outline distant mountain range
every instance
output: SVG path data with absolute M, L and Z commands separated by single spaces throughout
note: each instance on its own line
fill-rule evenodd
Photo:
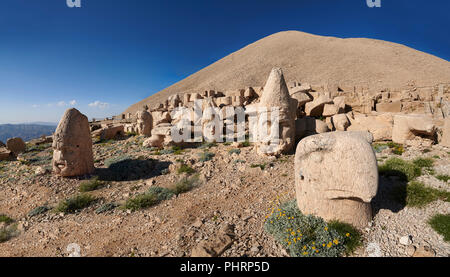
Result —
M 6 143 L 6 140 L 13 137 L 21 137 L 24 141 L 28 141 L 32 139 L 38 138 L 43 135 L 51 135 L 55 130 L 58 124 L 54 123 L 38 122 L 22 124 L 0 124 L 0 141 Z

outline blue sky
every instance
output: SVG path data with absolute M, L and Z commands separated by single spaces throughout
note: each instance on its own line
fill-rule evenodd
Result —
M 296 30 L 322 35 L 342 37 L 367 37 L 401 43 L 450 61 L 450 0 L 381 0 L 382 8 L 368 8 L 365 0 L 280 0 L 276 1 L 252 0 L 81 0 L 82 8 L 68 8 L 65 0 L 2 0 L 0 11 L 0 124 L 38 121 L 57 122 L 66 108 L 73 105 L 92 119 L 118 114 L 134 103 L 186 77 L 219 59 L 259 39 L 279 31 Z

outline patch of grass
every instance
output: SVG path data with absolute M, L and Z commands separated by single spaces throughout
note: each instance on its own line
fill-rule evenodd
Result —
M 373 144 L 372 146 L 374 150 L 376 153 L 380 153 L 384 150 L 389 148 L 390 147 L 386 144 L 382 144 L 378 143 L 379 144 Z
M 438 214 L 434 216 L 428 221 L 428 222 L 433 229 L 438 233 L 443 236 L 446 242 L 450 242 L 450 214 Z
M 248 139 L 246 140 L 244 142 L 243 141 L 241 145 L 243 146 L 241 147 L 247 147 L 251 146 L 251 144 L 249 140 Z
M 389 142 L 385 144 L 377 144 L 376 149 L 374 146 L 374 150 L 377 151 L 377 150 L 381 152 L 384 149 L 386 149 L 386 146 L 390 148 L 391 149 L 393 154 L 398 155 L 402 155 L 404 152 L 405 151 L 403 146 L 400 144 L 398 144 L 393 142 Z
M 437 179 L 442 181 L 444 182 L 448 182 L 450 180 L 450 176 L 448 175 L 439 175 L 435 177 L 437 178 Z
M 7 241 L 13 237 L 16 236 L 17 232 L 17 224 L 12 224 L 14 225 L 11 225 L 0 228 L 0 243 L 6 242 Z
M 104 213 L 108 211 L 110 211 L 116 208 L 118 205 L 114 203 L 107 203 L 105 204 L 104 204 L 95 210 L 95 213 L 98 214 Z
M 241 150 L 239 149 L 230 149 L 228 152 L 230 155 L 235 154 L 239 155 L 241 152 Z
M 0 223 L 10 224 L 10 223 L 14 222 L 14 220 L 8 216 L 4 214 L 0 214 Z
M 268 163 L 264 163 L 262 164 L 251 164 L 250 166 L 251 168 L 255 168 L 259 167 L 262 171 L 263 170 L 266 168 L 267 164 Z
M 436 159 L 440 159 L 440 156 L 436 155 L 434 155 L 433 158 Z
M 349 224 L 335 220 L 328 223 L 328 226 L 333 229 L 337 231 L 344 239 L 343 243 L 346 247 L 345 254 L 349 255 L 353 253 L 356 249 L 362 245 L 362 236 L 361 234 L 356 228 Z
M 421 168 L 432 168 L 434 163 L 434 160 L 429 158 L 415 158 L 417 159 L 413 160 L 413 164 Z
M 229 142 L 224 142 L 223 145 L 225 146 L 229 146 L 233 143 Z
M 46 206 L 40 206 L 32 210 L 28 213 L 28 216 L 31 217 L 39 215 L 44 213 L 48 211 L 49 209 L 50 211 L 50 208 Z
M 381 165 L 379 165 L 379 174 L 387 176 L 397 176 L 401 179 L 405 181 L 410 181 L 421 175 L 422 171 L 420 167 L 411 162 L 405 161 L 399 158 L 391 158 L 387 160 Z
M 206 142 L 205 140 L 205 142 L 201 144 L 198 148 L 203 149 L 209 149 L 213 147 L 217 147 L 217 143 L 213 142 Z
M 202 162 L 210 161 L 215 155 L 216 154 L 207 151 L 203 151 L 205 152 L 199 153 L 199 161 Z
M 272 213 L 268 216 L 264 225 L 264 230 L 275 238 L 284 248 L 288 250 L 290 256 L 297 257 L 337 257 L 342 255 L 347 251 L 346 239 L 340 235 L 338 231 L 332 228 L 321 218 L 310 215 L 303 215 L 298 208 L 295 200 L 281 204 L 272 210 Z
M 191 190 L 198 185 L 199 181 L 199 175 L 197 174 L 190 177 L 187 177 L 183 178 L 172 186 L 170 189 L 174 194 L 179 195 L 179 194 L 187 192 Z
M 157 186 L 153 186 L 149 188 L 148 193 L 153 194 L 155 194 L 157 197 L 158 201 L 168 200 L 172 198 L 175 194 L 174 192 L 169 189 Z
M 246 161 L 241 159 L 238 159 L 233 161 L 234 164 L 241 163 L 246 163 Z
M 431 152 L 431 149 L 425 148 L 427 149 L 424 149 L 423 148 L 422 153 L 426 154 L 424 153 L 427 153 Z
M 73 213 L 77 211 L 85 208 L 89 206 L 97 200 L 96 198 L 88 194 L 83 193 L 67 199 L 61 201 L 55 208 L 55 212 Z
M 179 174 L 187 173 L 188 174 L 192 174 L 196 172 L 194 169 L 187 165 L 183 163 L 178 169 L 177 172 Z
M 79 187 L 79 191 L 82 192 L 87 192 L 96 190 L 104 186 L 105 186 L 106 183 L 102 181 L 99 180 L 98 177 L 95 177 L 90 180 L 87 180 L 82 182 Z
M 394 197 L 397 201 L 403 205 L 407 206 L 420 208 L 424 207 L 430 203 L 439 200 L 450 202 L 450 192 L 445 191 L 427 187 L 422 183 L 415 181 L 411 181 L 413 182 L 408 183 L 406 187 L 397 187 L 394 191 Z
M 136 132 L 126 132 L 126 136 L 130 137 L 134 137 L 138 135 Z
M 172 149 L 174 155 L 179 155 L 183 154 L 184 150 L 179 146 L 173 146 Z
M 157 204 L 159 201 L 157 195 L 152 193 L 145 193 L 136 196 L 132 198 L 127 199 L 126 204 L 125 202 L 124 209 L 125 209 L 134 211 L 147 208 Z

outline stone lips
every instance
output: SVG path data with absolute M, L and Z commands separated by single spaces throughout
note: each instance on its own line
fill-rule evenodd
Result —
M 366 227 L 372 219 L 371 199 L 376 195 L 378 187 L 378 171 L 376 157 L 370 144 L 373 138 L 369 132 L 334 132 L 310 136 L 300 141 L 297 146 L 295 158 L 295 186 L 298 206 L 303 213 L 316 215 L 328 220 L 338 220 L 349 223 L 359 228 Z
M 54 150 L 52 163 L 54 173 L 64 177 L 78 176 L 92 173 L 94 171 L 94 167 L 91 136 L 88 119 L 85 115 L 81 114 L 77 109 L 72 108 L 67 110 L 64 114 L 55 132 L 52 146 Z

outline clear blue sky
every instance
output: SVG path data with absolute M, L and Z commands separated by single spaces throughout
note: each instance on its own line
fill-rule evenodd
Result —
M 285 30 L 298 30 L 315 34 L 342 37 L 364 37 L 380 39 L 404 44 L 450 61 L 450 0 L 381 0 L 382 8 L 368 8 L 365 0 L 188 0 L 81 0 L 82 8 L 68 8 L 65 0 L 2 0 L 0 11 L 0 123 L 9 123 L 43 121 L 57 122 L 66 108 L 73 105 L 91 118 L 118 114 L 132 104 L 184 78 L 232 52 L 268 35 Z

